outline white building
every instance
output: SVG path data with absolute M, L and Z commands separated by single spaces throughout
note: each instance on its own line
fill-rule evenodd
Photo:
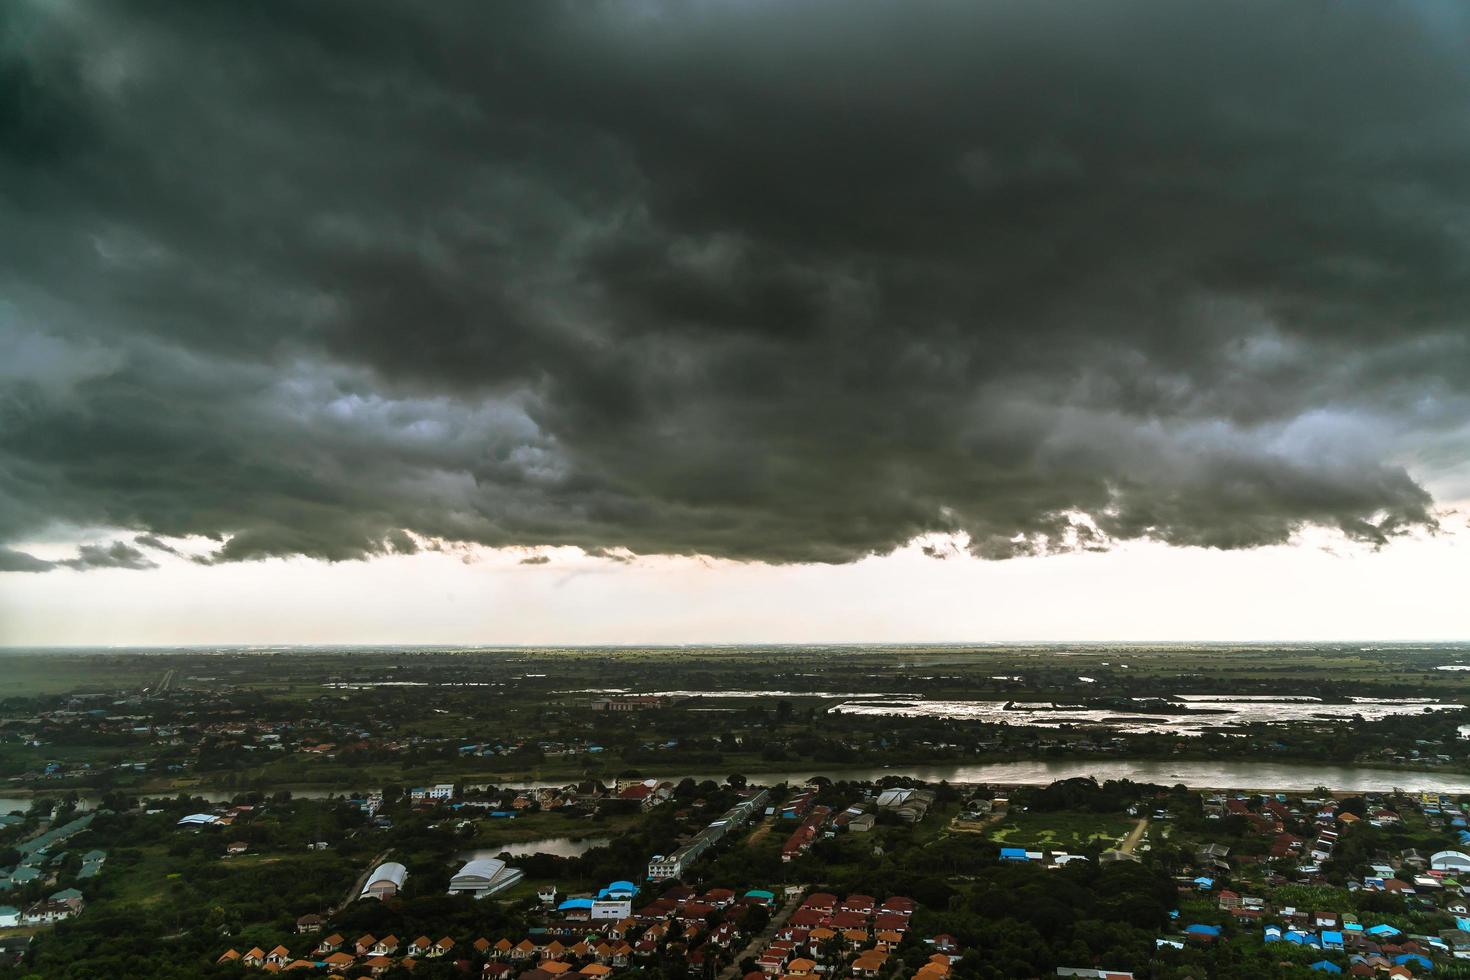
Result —
M 478 899 L 494 894 L 511 886 L 522 879 L 523 874 L 521 870 L 509 866 L 499 859 L 488 858 L 470 860 L 451 879 L 448 891 L 451 895 L 468 894 Z
M 396 862 L 385 862 L 377 867 L 368 877 L 360 893 L 360 898 L 371 898 L 380 900 L 396 895 L 403 885 L 407 875 L 405 866 Z
M 682 874 L 685 856 L 682 849 L 667 856 L 655 854 L 648 864 L 647 878 L 656 881 L 677 878 Z
M 1447 850 L 1431 854 L 1430 863 L 1431 869 L 1436 870 L 1461 872 L 1470 870 L 1470 855 L 1457 851 Z
M 632 913 L 632 903 L 630 899 L 598 899 L 593 902 L 589 915 L 591 920 L 607 920 L 618 921 L 630 917 Z

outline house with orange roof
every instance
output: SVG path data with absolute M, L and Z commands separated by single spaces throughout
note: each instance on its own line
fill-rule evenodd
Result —
M 355 941 L 354 946 L 357 955 L 364 955 L 369 954 L 376 943 L 376 938 L 370 934 L 364 934 Z
M 241 962 L 244 966 L 257 968 L 263 966 L 265 959 L 265 951 L 257 946 L 252 948 L 241 957 Z
M 316 948 L 316 953 L 324 956 L 339 949 L 345 940 L 339 933 L 333 933 L 320 941 Z
M 216 961 L 217 964 L 225 964 L 234 962 L 240 960 L 241 954 L 232 947 L 223 953 Z
M 432 947 L 433 943 L 427 936 L 422 935 L 410 943 L 408 947 L 408 954 L 416 957 L 426 955 Z
M 396 954 L 400 944 L 400 941 L 396 935 L 391 934 L 376 941 L 370 951 L 372 955 L 381 956 L 391 956 Z
M 367 969 L 375 976 L 379 976 L 387 972 L 393 965 L 392 959 L 384 955 L 376 955 L 365 961 L 362 966 Z
M 613 972 L 612 968 L 600 963 L 589 963 L 581 968 L 579 973 L 585 976 L 598 978 L 607 976 Z
M 292 959 L 288 949 L 282 945 L 276 945 L 266 956 L 266 963 L 274 963 L 278 966 L 283 966 Z
M 434 943 L 433 947 L 428 955 L 434 957 L 442 956 L 451 952 L 456 942 L 450 937 L 444 936 Z
M 344 951 L 340 951 L 327 956 L 323 961 L 329 970 L 333 972 L 345 972 L 352 967 L 355 962 L 355 958 Z

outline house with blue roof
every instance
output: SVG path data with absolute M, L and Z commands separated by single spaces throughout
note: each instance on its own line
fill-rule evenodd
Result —
M 1212 889 L 1214 885 L 1214 879 L 1204 876 L 1194 878 L 1193 882 L 1200 891 L 1208 891 Z
M 631 882 L 624 880 L 619 880 L 600 890 L 598 895 L 598 899 L 629 899 L 637 895 L 639 888 Z
M 1401 930 L 1386 924 L 1378 924 L 1366 930 L 1369 935 L 1376 938 L 1399 935 Z
M 1433 971 L 1433 964 L 1430 959 L 1420 954 L 1412 953 L 1403 953 L 1393 958 L 1393 963 L 1398 966 L 1405 966 L 1416 970 Z
M 1210 939 L 1218 938 L 1221 933 L 1221 926 L 1201 924 L 1189 924 L 1185 929 L 1186 936 L 1191 938 Z
M 1321 948 L 1325 950 L 1342 950 L 1344 947 L 1344 939 L 1342 931 L 1330 930 L 1323 930 L 1320 935 L 1321 943 Z
M 1279 926 L 1273 925 L 1267 925 L 1264 929 L 1263 938 L 1263 942 L 1269 943 L 1282 941 L 1282 930 Z
M 1342 967 L 1330 961 L 1322 960 L 1310 964 L 1310 969 L 1321 972 L 1336 974 L 1340 974 L 1343 972 Z
M 1004 861 L 1025 862 L 1028 860 L 1025 848 L 1007 847 L 1001 847 L 999 854 L 999 860 Z

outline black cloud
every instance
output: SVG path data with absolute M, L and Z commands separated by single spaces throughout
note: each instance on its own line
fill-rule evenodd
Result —
M 1431 484 L 1463 463 L 1470 374 L 1470 177 L 1465 17 L 1439 4 L 986 3 L 428 4 L 322 2 L 289 8 L 203 2 L 56 5 L 30 0 L 0 11 L 0 340 L 14 368 L 0 368 L 0 540 L 16 544 L 63 524 L 219 542 L 208 562 L 303 554 L 336 561 L 413 550 L 415 539 L 584 547 L 595 554 L 691 553 L 776 561 L 848 561 L 934 531 L 966 533 L 976 554 L 1000 557 L 1138 538 L 1229 549 L 1281 542 L 1311 525 L 1375 543 L 1437 523 Z M 142 565 L 143 553 L 117 544 L 89 564 Z M 53 567 L 7 548 L 3 569 Z

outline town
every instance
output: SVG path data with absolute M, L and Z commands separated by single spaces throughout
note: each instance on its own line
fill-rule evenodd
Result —
M 0 884 L 0 977 L 248 977 L 277 972 L 357 978 L 653 975 L 717 980 L 1133 977 L 1470 976 L 1469 719 L 1453 649 L 1310 647 L 1284 667 L 1269 649 L 1015 649 L 693 650 L 376 651 L 6 654 L 12 680 L 0 719 Z
M 444 784 L 329 799 L 247 794 L 228 802 L 110 796 L 88 811 L 42 801 L 4 820 L 9 858 L 0 941 L 8 976 L 95 976 L 145 967 L 156 976 L 232 976 L 282 972 L 350 977 L 605 977 L 633 973 L 752 980 L 816 977 L 890 978 L 1287 976 L 1470 976 L 1470 823 L 1466 801 L 1435 793 L 1249 793 L 1074 778 L 1043 787 L 832 781 L 767 786 L 733 775 L 722 782 L 647 778 L 550 786 L 470 789 Z M 164 940 L 118 948 L 96 938 L 126 921 L 138 932 L 167 928 Z

